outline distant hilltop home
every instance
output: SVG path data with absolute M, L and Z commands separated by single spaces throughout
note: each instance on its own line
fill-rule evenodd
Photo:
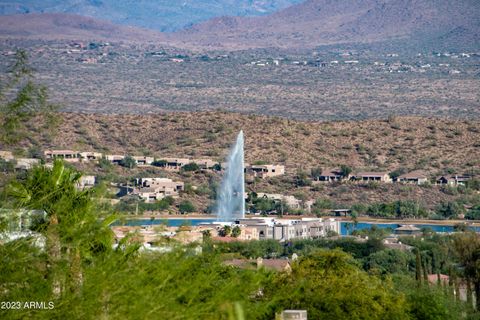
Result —
M 454 186 L 461 185 L 465 185 L 467 181 L 471 179 L 471 177 L 469 176 L 449 175 L 445 175 L 443 176 L 437 177 L 436 182 L 436 184 L 441 185 L 447 185 Z
M 101 159 L 103 155 L 101 154 L 103 153 L 93 152 L 79 152 L 80 156 L 83 160 L 92 161 L 97 161 Z
M 317 177 L 316 180 L 322 182 L 333 182 L 340 181 L 344 179 L 349 179 L 351 175 L 349 174 L 348 176 L 344 177 L 340 168 L 336 168 L 332 169 L 326 169 L 321 172 L 320 176 Z
M 171 179 L 165 178 L 140 178 L 136 180 L 136 187 L 132 193 L 139 196 L 139 197 L 147 202 L 150 202 L 160 200 L 167 196 L 177 197 L 180 191 L 184 190 L 184 182 L 176 182 Z
M 145 165 L 149 165 L 153 163 L 154 162 L 154 158 L 153 157 L 145 156 L 133 156 L 132 158 L 135 160 L 136 164 L 140 166 Z
M 415 171 L 401 175 L 397 178 L 397 181 L 403 183 L 415 184 L 420 185 L 428 182 L 428 178 L 424 172 L 422 171 Z
M 249 174 L 253 175 L 254 177 L 265 178 L 273 177 L 283 175 L 285 174 L 285 167 L 282 165 L 251 165 L 247 167 L 246 168 L 246 173 Z
M 380 182 L 384 182 L 388 183 L 392 182 L 392 180 L 387 172 L 359 172 L 354 175 L 353 174 L 353 179 L 364 182 L 373 182 L 375 181 Z
M 82 152 L 71 150 L 45 150 L 44 155 L 46 160 L 61 159 L 67 162 L 93 161 L 99 160 L 102 156 L 102 154 L 97 152 Z
M 44 153 L 45 158 L 48 160 L 58 159 L 62 159 L 67 162 L 79 162 L 81 158 L 81 154 L 77 151 L 69 150 L 45 150 Z
M 105 159 L 109 161 L 114 164 L 120 164 L 121 162 L 125 157 L 124 155 L 114 155 L 108 154 L 110 155 L 105 155 Z
M 186 158 L 163 158 L 155 162 L 159 163 L 159 165 L 158 166 L 168 170 L 174 171 L 178 171 L 184 166 L 192 162 L 190 159 Z
M 204 170 L 208 169 L 212 169 L 219 165 L 219 163 L 210 159 L 193 159 L 192 162 L 198 165 L 200 169 Z

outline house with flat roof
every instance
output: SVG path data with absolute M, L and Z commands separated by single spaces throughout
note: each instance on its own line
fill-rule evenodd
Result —
M 413 225 L 402 225 L 394 230 L 394 233 L 400 235 L 418 235 L 422 233 L 421 229 Z
M 246 173 L 249 174 L 254 175 L 252 176 L 262 178 L 267 178 L 282 175 L 286 174 L 285 173 L 285 167 L 282 165 L 251 165 L 247 167 L 246 168 Z
M 426 174 L 422 171 L 414 171 L 412 172 L 400 175 L 396 180 L 397 182 L 409 184 L 415 184 L 420 185 L 428 182 L 428 178 Z
M 106 156 L 105 154 L 105 159 L 109 161 L 114 164 L 120 164 L 121 162 L 125 157 L 125 155 L 117 155 L 107 154 Z
M 282 320 L 306 320 L 308 319 L 307 314 L 307 310 L 284 310 L 280 315 L 279 319 Z
M 359 172 L 355 174 L 354 173 L 353 178 L 354 180 L 362 182 L 381 182 L 388 183 L 392 182 L 392 180 L 387 172 Z
M 439 185 L 446 185 L 455 186 L 460 185 L 464 185 L 473 177 L 462 175 L 444 175 L 436 178 L 436 184 Z
M 256 219 L 241 219 L 236 222 L 240 225 L 244 225 L 250 227 L 256 228 L 258 232 L 258 236 L 260 240 L 267 239 L 272 239 L 280 241 L 286 241 L 294 239 L 304 239 L 325 237 L 329 231 L 334 231 L 339 234 L 340 232 L 340 222 L 333 219 L 309 218 L 295 219 L 283 219 L 261 218 Z
M 45 159 L 48 160 L 58 159 L 62 159 L 67 162 L 79 162 L 81 158 L 80 154 L 78 151 L 70 150 L 45 150 L 44 153 Z
M 315 179 L 316 181 L 325 182 L 333 182 L 340 181 L 344 179 L 349 179 L 350 177 L 350 173 L 348 176 L 344 177 L 340 168 L 335 168 L 333 169 L 326 169 L 321 172 L 320 176 L 319 176 Z
M 154 162 L 154 158 L 153 157 L 145 156 L 134 156 L 131 158 L 133 158 L 138 166 L 150 165 L 151 164 Z
M 174 171 L 178 171 L 184 166 L 192 162 L 191 159 L 185 158 L 162 158 L 156 161 L 160 163 L 158 166 L 168 170 Z
M 210 159 L 194 159 L 190 162 L 192 162 L 198 165 L 200 169 L 206 170 L 207 169 L 212 169 L 217 165 L 219 165 L 219 163 Z
M 180 191 L 184 190 L 184 183 L 179 181 L 174 181 L 168 178 L 140 178 L 136 180 L 136 186 L 133 193 L 139 196 L 139 197 L 147 202 L 152 202 L 163 199 L 165 197 L 169 196 L 174 197 L 178 197 Z
M 80 152 L 79 154 L 82 161 L 97 161 L 101 159 L 103 155 L 101 154 L 103 153 L 95 152 Z

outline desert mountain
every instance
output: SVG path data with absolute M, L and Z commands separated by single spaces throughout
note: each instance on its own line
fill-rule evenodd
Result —
M 161 33 L 149 30 L 132 27 L 116 25 L 112 23 L 87 17 L 75 15 L 55 13 L 47 13 L 43 14 L 19 14 L 0 17 L 0 36 L 7 37 L 16 37 L 47 40 L 60 39 L 74 39 L 87 40 L 91 39 L 148 41 L 161 40 L 163 37 Z
M 287 7 L 293 4 L 301 2 L 301 0 L 186 0 L 179 1 L 163 0 L 144 0 L 140 1 L 122 0 L 24 0 L 20 1 L 10 0 L 0 0 L 0 15 L 6 15 L 32 13 L 66 13 L 92 17 L 98 19 L 111 21 L 116 24 L 129 25 L 163 31 L 171 31 L 215 17 L 224 15 L 237 16 L 255 16 L 268 14 Z
M 423 41 L 456 41 L 456 44 L 465 45 L 473 41 L 478 45 L 480 38 L 480 2 L 476 0 L 449 1 L 445 0 L 308 0 L 267 16 L 259 17 L 219 17 L 193 26 L 187 30 L 178 32 L 171 36 L 172 41 L 178 41 L 179 43 L 209 47 L 240 48 L 263 47 L 313 47 L 320 45 L 347 43 L 366 43 L 399 39 Z

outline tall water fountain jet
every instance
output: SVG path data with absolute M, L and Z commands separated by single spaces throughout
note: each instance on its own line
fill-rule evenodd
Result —
M 243 131 L 240 131 L 234 144 L 231 149 L 228 157 L 226 170 L 220 188 L 217 193 L 217 219 L 220 221 L 230 222 L 237 219 L 241 219 L 245 217 L 245 200 L 244 196 L 245 192 L 244 179 L 244 142 Z

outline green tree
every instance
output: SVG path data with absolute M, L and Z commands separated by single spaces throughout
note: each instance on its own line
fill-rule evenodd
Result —
M 238 226 L 236 226 L 232 228 L 231 235 L 232 237 L 236 238 L 241 235 L 241 228 Z
M 79 190 L 75 187 L 81 176 L 80 173 L 65 167 L 62 161 L 56 160 L 51 169 L 42 166 L 36 167 L 28 173 L 25 181 L 12 181 L 7 188 L 7 194 L 14 207 L 36 210 L 45 210 L 47 219 L 36 229 L 46 236 L 46 251 L 49 258 L 49 276 L 53 284 L 53 291 L 59 293 L 69 288 L 76 288 L 82 279 L 81 263 L 96 253 L 107 251 L 111 248 L 112 234 L 107 225 L 111 222 L 111 218 L 99 222 L 95 202 L 91 199 L 95 189 Z M 62 265 L 62 261 L 69 261 L 69 270 L 67 280 L 61 281 L 58 268 Z
M 195 212 L 196 210 L 195 205 L 194 207 L 193 203 L 188 200 L 185 200 L 181 202 L 178 207 L 180 212 L 183 214 L 188 213 Z
M 346 165 L 341 165 L 340 170 L 341 170 L 341 174 L 344 178 L 347 177 L 348 177 L 348 175 L 352 172 L 352 168 Z
M 393 249 L 386 249 L 374 253 L 368 256 L 365 265 L 366 269 L 371 270 L 378 270 L 382 274 L 409 273 L 410 267 L 413 263 L 413 255 L 399 250 Z
M 232 229 L 230 225 L 225 225 L 221 230 L 220 228 L 220 233 L 219 231 L 220 236 L 225 237 L 229 236 L 232 233 Z
M 120 165 L 127 168 L 132 169 L 135 167 L 136 167 L 136 163 L 135 159 L 131 156 L 127 155 L 120 161 Z
M 2 84 L 0 92 L 0 137 L 5 144 L 14 144 L 26 137 L 26 123 L 33 118 L 37 116 L 36 123 L 41 125 L 41 130 L 48 130 L 53 133 L 58 122 L 58 118 L 54 113 L 59 107 L 48 102 L 48 96 L 46 87 L 35 83 L 33 77 L 33 69 L 29 66 L 27 54 L 24 50 L 18 50 L 15 56 L 16 60 L 10 71 L 7 82 Z
M 379 279 L 360 270 L 355 261 L 351 256 L 339 250 L 318 250 L 302 258 L 292 266 L 292 272 L 280 274 L 274 278 L 273 282 L 266 287 L 264 299 L 268 301 L 268 305 L 271 312 L 278 312 L 284 309 L 307 309 L 309 318 L 316 319 L 407 319 L 405 301 L 402 295 L 395 294 L 391 285 L 387 283 L 382 283 Z M 274 318 L 272 313 L 264 319 Z
M 189 172 L 195 171 L 199 171 L 200 169 L 200 168 L 197 163 L 192 162 L 187 164 L 182 167 L 182 171 Z

